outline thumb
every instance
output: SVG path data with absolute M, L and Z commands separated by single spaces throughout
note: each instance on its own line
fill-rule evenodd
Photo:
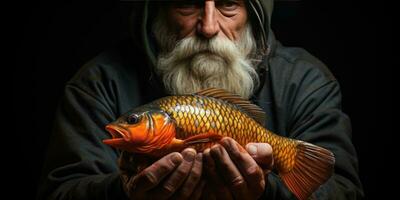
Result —
M 272 169 L 274 162 L 273 155 L 273 151 L 271 146 L 267 143 L 249 143 L 246 145 L 246 149 L 247 151 L 258 164 L 264 169 Z

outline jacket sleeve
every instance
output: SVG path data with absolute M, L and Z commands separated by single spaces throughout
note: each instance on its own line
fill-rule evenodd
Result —
M 294 115 L 290 135 L 301 140 L 307 141 L 325 148 L 331 150 L 335 156 L 335 162 L 334 173 L 332 177 L 313 194 L 318 199 L 360 199 L 362 194 L 361 183 L 358 176 L 358 162 L 356 152 L 351 140 L 352 133 L 350 120 L 348 116 L 341 111 L 341 95 L 339 85 L 337 81 L 331 81 L 310 92 L 310 94 L 300 99 Z
M 56 115 L 53 134 L 50 140 L 42 179 L 38 189 L 38 199 L 63 199 L 86 200 L 90 199 L 103 200 L 108 200 L 127 199 L 122 189 L 121 181 L 119 177 L 117 163 L 118 153 L 102 143 L 102 140 L 108 137 L 103 126 L 114 118 L 114 114 L 112 110 L 101 97 L 96 96 L 78 87 L 77 85 L 70 84 L 66 86 L 65 95 L 61 101 Z
M 317 86 L 316 88 L 312 81 L 305 84 L 292 92 L 290 96 L 295 98 L 289 98 L 291 103 L 286 104 L 288 108 L 285 113 L 290 113 L 285 116 L 287 122 L 286 126 L 287 132 L 287 136 L 296 139 L 306 141 L 325 148 L 333 152 L 336 160 L 334 168 L 334 173 L 332 177 L 316 191 L 313 195 L 317 199 L 359 199 L 363 196 L 362 187 L 358 175 L 358 164 L 356 152 L 351 140 L 351 125 L 349 117 L 341 111 L 341 96 L 339 84 L 336 80 L 331 80 Z M 269 199 L 297 199 L 286 188 L 280 178 L 275 174 L 271 174 L 268 178 L 268 184 L 265 196 Z

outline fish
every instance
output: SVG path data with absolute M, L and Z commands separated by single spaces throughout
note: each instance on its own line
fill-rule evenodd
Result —
M 332 176 L 335 162 L 334 153 L 322 147 L 303 141 L 281 136 L 265 128 L 266 114 L 260 107 L 237 95 L 218 88 L 209 88 L 192 94 L 166 96 L 141 106 L 132 109 L 121 116 L 116 120 L 106 125 L 105 129 L 109 132 L 112 138 L 103 140 L 104 144 L 129 153 L 136 153 L 157 158 L 172 152 L 180 151 L 187 147 L 192 147 L 201 152 L 217 143 L 224 137 L 231 137 L 244 147 L 249 142 L 269 143 L 273 150 L 274 168 L 289 190 L 299 199 L 307 199 L 315 190 Z

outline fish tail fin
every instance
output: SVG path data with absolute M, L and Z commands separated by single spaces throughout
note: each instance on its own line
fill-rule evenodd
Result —
M 295 158 L 295 162 L 293 168 L 289 171 L 285 173 L 279 174 L 283 181 L 289 189 L 297 198 L 302 200 L 308 198 L 318 187 L 329 179 L 333 172 L 335 160 L 333 153 L 330 151 L 321 147 L 305 142 L 299 142 L 296 147 L 297 151 Z

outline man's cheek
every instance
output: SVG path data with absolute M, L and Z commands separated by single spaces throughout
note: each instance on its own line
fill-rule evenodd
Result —
M 197 20 L 193 19 L 184 20 L 176 19 L 176 21 L 170 23 L 173 28 L 178 36 L 178 39 L 182 39 L 188 37 L 195 36 L 196 32 L 197 22 Z

